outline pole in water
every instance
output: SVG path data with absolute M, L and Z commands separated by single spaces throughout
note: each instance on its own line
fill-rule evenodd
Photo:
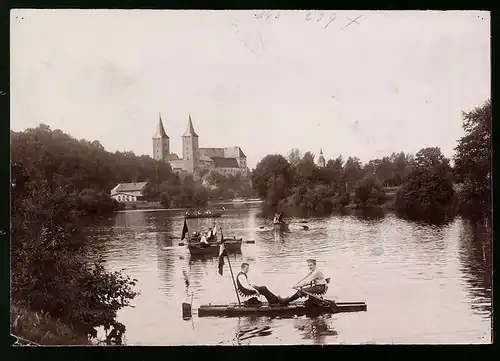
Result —
M 184 320 L 186 320 L 190 319 L 192 315 L 191 308 L 191 304 L 187 303 L 182 303 L 182 316 Z
M 226 255 L 228 260 L 228 264 L 229 266 L 232 279 L 235 290 L 235 291 L 238 301 L 239 306 L 241 306 L 241 304 L 239 296 L 236 285 L 234 278 L 234 277 L 230 261 L 229 257 L 229 253 L 226 250 Z

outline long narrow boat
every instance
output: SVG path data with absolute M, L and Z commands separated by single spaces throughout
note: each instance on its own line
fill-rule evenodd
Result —
M 365 302 L 337 302 L 335 307 L 329 306 L 322 304 L 307 304 L 307 302 L 294 302 L 288 305 L 270 306 L 265 302 L 260 306 L 254 306 L 240 305 L 233 303 L 222 305 L 211 304 L 205 305 L 201 305 L 198 309 L 198 317 L 229 317 L 252 316 L 284 316 L 284 317 L 309 315 L 332 314 L 347 312 L 360 312 L 367 311 L 367 306 Z

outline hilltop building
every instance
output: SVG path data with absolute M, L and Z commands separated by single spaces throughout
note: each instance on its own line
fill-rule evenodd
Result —
M 246 156 L 239 146 L 219 148 L 199 148 L 199 137 L 195 132 L 190 113 L 186 130 L 182 137 L 182 159 L 176 154 L 170 152 L 170 139 L 165 131 L 160 113 L 159 120 L 153 140 L 153 159 L 168 161 L 175 172 L 192 174 L 197 175 L 201 170 L 216 171 L 224 176 L 240 174 L 246 178 L 249 173 Z
M 320 154 L 318 160 L 318 166 L 320 167 L 324 167 L 326 166 L 326 162 L 324 157 L 323 154 L 322 149 L 320 149 Z

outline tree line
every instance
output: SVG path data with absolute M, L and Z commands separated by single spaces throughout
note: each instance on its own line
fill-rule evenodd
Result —
M 395 210 L 401 215 L 413 219 L 436 220 L 458 212 L 469 217 L 483 217 L 491 214 L 491 103 L 489 100 L 482 105 L 463 115 L 463 127 L 465 135 L 459 139 L 453 159 L 454 165 L 442 153 L 439 147 L 426 147 L 413 155 L 402 152 L 370 161 L 364 164 L 356 157 L 330 159 L 324 168 L 318 168 L 310 151 L 302 155 L 299 149 L 292 149 L 286 157 L 279 154 L 270 154 L 263 158 L 252 172 L 252 180 L 253 186 L 258 195 L 265 198 L 271 206 L 279 208 L 293 208 L 317 214 L 327 214 L 345 207 L 367 209 L 378 207 L 383 207 Z M 395 190 L 391 197 L 391 188 Z
M 106 343 L 121 343 L 125 327 L 116 320 L 116 312 L 127 305 L 137 294 L 133 289 L 136 282 L 120 272 L 112 273 L 105 271 L 102 259 L 89 264 L 82 251 L 83 244 L 77 235 L 86 218 L 105 215 L 124 206 L 109 197 L 110 190 L 119 183 L 139 182 L 146 181 L 145 199 L 159 201 L 166 207 L 184 207 L 188 208 L 205 206 L 209 200 L 253 193 L 249 183 L 240 177 L 226 177 L 212 173 L 205 174 L 206 182 L 195 181 L 192 176 L 181 176 L 173 172 L 168 162 L 155 160 L 145 155 L 138 156 L 131 152 L 107 152 L 98 141 L 78 140 L 60 130 L 51 130 L 48 125 L 41 124 L 37 127 L 18 132 L 11 131 L 11 215 L 12 295 L 13 303 L 20 309 L 39 311 L 68 325 L 79 334 L 95 337 L 97 327 L 104 327 L 108 332 Z
M 11 243 L 12 301 L 16 308 L 45 314 L 67 325 L 78 335 L 83 335 L 89 339 L 96 338 L 98 327 L 103 327 L 107 331 L 106 342 L 120 344 L 126 327 L 116 320 L 117 311 L 129 305 L 138 293 L 134 289 L 136 282 L 120 272 L 107 272 L 101 259 L 91 262 L 85 257 L 81 237 L 76 237 L 86 217 L 106 214 L 120 208 L 120 204 L 109 197 L 109 192 L 116 184 L 124 182 L 150 181 L 149 186 L 156 190 L 160 189 L 177 198 L 182 203 L 192 199 L 182 200 L 182 192 L 196 188 L 183 183 L 166 162 L 159 162 L 147 156 L 137 156 L 131 152 L 107 152 L 98 141 L 78 140 L 59 130 L 51 130 L 49 126 L 42 124 L 36 128 L 31 128 L 21 132 L 11 132 Z

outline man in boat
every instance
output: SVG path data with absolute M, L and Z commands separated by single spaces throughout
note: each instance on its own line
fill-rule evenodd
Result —
M 252 285 L 248 280 L 249 263 L 242 263 L 241 270 L 238 274 L 236 278 L 237 287 L 239 292 L 245 296 L 257 296 L 261 295 L 265 297 L 270 305 L 278 305 L 284 300 L 278 296 L 274 294 L 265 286 L 260 286 Z
M 216 234 L 216 230 L 215 230 L 210 227 L 207 233 L 206 237 L 208 242 L 214 241 L 215 239 Z
M 209 247 L 210 245 L 208 241 L 206 236 L 204 235 L 202 235 L 200 239 L 200 246 L 203 247 Z
M 307 262 L 309 270 L 310 270 L 308 274 L 295 285 L 294 288 L 298 288 L 297 292 L 291 296 L 282 300 L 281 304 L 287 304 L 291 302 L 307 295 L 307 294 L 302 291 L 315 295 L 321 295 L 327 292 L 327 282 L 323 274 L 316 266 L 316 260 L 312 259 L 308 259 Z
M 274 218 L 273 223 L 277 224 L 278 223 L 283 223 L 283 213 L 281 212 L 277 213 L 276 213 Z

